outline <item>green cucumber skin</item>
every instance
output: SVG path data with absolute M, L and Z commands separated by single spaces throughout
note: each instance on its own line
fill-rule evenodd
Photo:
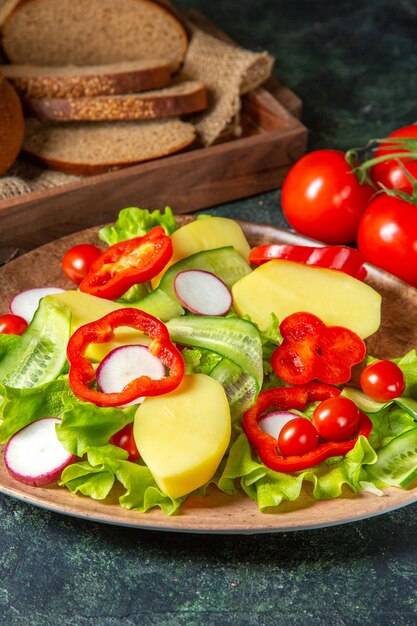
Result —
M 249 265 L 233 247 L 229 246 L 220 248 L 198 252 L 183 259 L 174 264 L 166 270 L 159 284 L 159 288 L 166 292 L 170 297 L 176 299 L 174 284 L 175 279 L 178 273 L 187 270 L 201 270 L 213 273 L 225 283 L 230 289 L 236 281 L 248 274 L 252 271 Z
M 373 476 L 382 482 L 392 486 L 405 487 L 417 474 L 417 427 L 408 430 L 398 435 L 377 452 L 378 458 L 375 464 L 367 466 L 367 471 Z
M 150 314 L 164 322 L 184 314 L 184 310 L 176 298 L 172 298 L 164 291 L 158 288 L 157 288 L 138 302 L 129 304 L 126 304 L 127 307 L 138 308 Z
M 71 316 L 69 308 L 56 302 L 48 296 L 42 299 L 33 319 L 28 328 L 14 348 L 10 350 L 0 362 L 0 382 L 10 387 L 17 388 L 33 388 L 55 379 L 62 371 L 66 363 L 66 351 L 70 333 L 70 324 Z
M 184 345 L 211 350 L 220 354 L 234 363 L 247 373 L 255 380 L 257 392 L 261 389 L 263 378 L 262 347 L 259 333 L 256 327 L 250 322 L 237 317 L 219 317 L 186 315 L 180 318 L 174 318 L 168 322 L 167 326 L 173 341 Z

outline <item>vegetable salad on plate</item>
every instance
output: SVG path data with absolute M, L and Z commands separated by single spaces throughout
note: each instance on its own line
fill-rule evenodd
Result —
M 7 314 L 0 316 L 0 442 L 4 444 L 5 466 L 15 480 L 37 487 L 55 484 L 82 496 L 104 501 L 117 484 L 120 506 L 143 513 L 157 506 L 166 514 L 174 514 L 189 495 L 204 495 L 209 484 L 231 496 L 241 489 L 263 511 L 270 511 L 285 501 L 296 501 L 307 483 L 316 499 L 338 498 L 347 489 L 354 493 L 366 491 L 379 496 L 387 486 L 406 488 L 417 474 L 417 356 L 414 350 L 399 359 L 377 359 L 367 352 L 365 340 L 380 328 L 381 296 L 365 282 L 366 268 L 357 250 L 344 246 L 317 247 L 270 244 L 251 248 L 239 224 L 231 219 L 205 215 L 178 228 L 171 209 L 151 212 L 133 207 L 121 211 L 116 222 L 99 230 L 97 245 L 80 244 L 65 252 L 61 268 L 74 287 L 68 290 L 48 285 L 15 294 Z

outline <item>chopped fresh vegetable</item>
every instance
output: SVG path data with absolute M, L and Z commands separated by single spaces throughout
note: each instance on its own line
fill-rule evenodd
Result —
M 348 398 L 339 396 L 335 398 L 329 398 L 323 401 L 315 408 L 312 419 L 312 422 L 320 436 L 327 441 L 345 441 L 351 439 L 357 432 L 360 422 L 360 412 L 354 402 Z
M 344 272 L 359 280 L 365 280 L 367 273 L 363 259 L 356 249 L 345 246 L 326 246 L 318 247 L 284 244 L 270 244 L 255 247 L 251 251 L 249 258 L 249 262 L 253 265 L 260 265 L 270 260 L 277 259 L 289 260 L 317 267 L 322 267 L 330 269 L 336 269 Z
M 13 477 L 20 482 L 34 486 L 41 486 L 53 483 L 59 479 L 64 468 L 74 461 L 75 457 L 66 451 L 58 439 L 56 433 L 56 425 L 60 423 L 60 419 L 51 417 L 36 421 L 25 427 L 12 436 L 6 446 L 4 454 L 6 468 Z
M 199 270 L 186 270 L 177 274 L 174 283 L 175 292 L 181 304 L 191 312 L 198 315 L 221 316 L 226 315 L 230 309 L 232 304 L 232 298 L 231 293 L 227 286 L 216 276 L 210 272 Z
M 119 447 L 128 452 L 128 461 L 133 462 L 139 459 L 140 457 L 135 441 L 134 437 L 133 428 L 133 424 L 129 423 L 123 428 L 110 438 L 109 442 L 113 445 Z
M 298 312 L 291 315 L 283 320 L 279 327 L 284 341 L 274 351 L 271 358 L 271 365 L 277 376 L 287 383 L 292 384 L 303 384 L 316 379 L 328 384 L 339 385 L 347 382 L 351 376 L 351 368 L 356 364 L 362 361 L 366 353 L 366 348 L 363 340 L 351 330 L 337 326 L 327 326 L 317 317 L 309 313 Z
M 46 296 L 60 293 L 64 291 L 63 289 L 56 287 L 45 287 L 41 288 L 35 288 L 26 290 L 16 295 L 12 300 L 9 307 L 12 314 L 19 316 L 26 320 L 27 323 L 30 324 L 42 298 L 46 297 Z
M 280 432 L 278 439 L 278 448 L 281 454 L 286 457 L 295 456 L 302 456 L 309 453 L 317 447 L 319 443 L 319 435 L 315 427 L 307 418 L 301 417 L 296 417 L 284 425 Z
M 95 296 L 112 300 L 119 298 L 133 286 L 138 283 L 145 283 L 155 276 L 165 267 L 172 255 L 172 245 L 171 240 L 162 227 L 157 226 L 144 236 L 120 242 L 110 247 L 97 259 L 92 264 L 89 272 L 80 283 L 80 290 Z
M 165 394 L 175 389 L 180 383 L 184 374 L 184 362 L 180 353 L 172 343 L 166 326 L 156 318 L 138 309 L 126 308 L 111 312 L 102 318 L 96 321 L 81 327 L 72 335 L 68 343 L 67 356 L 70 365 L 69 378 L 71 388 L 75 395 L 84 400 L 92 402 L 100 406 L 120 406 L 131 402 L 142 396 Z M 88 385 L 96 379 L 96 372 L 90 361 L 84 356 L 90 343 L 106 343 L 114 337 L 114 329 L 122 326 L 127 326 L 146 333 L 152 341 L 149 345 L 149 349 L 153 355 L 161 360 L 164 366 L 169 369 L 169 374 L 163 378 L 152 379 L 145 375 L 141 375 L 128 383 L 122 390 L 109 393 L 97 390 Z

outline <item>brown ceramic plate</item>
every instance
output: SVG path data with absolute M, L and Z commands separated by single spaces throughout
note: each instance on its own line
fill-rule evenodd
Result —
M 417 501 L 417 487 L 406 490 L 390 488 L 380 497 L 366 493 L 359 495 L 347 493 L 335 500 L 316 501 L 307 490 L 295 503 L 283 503 L 275 513 L 260 513 L 255 503 L 242 494 L 230 497 L 213 488 L 206 497 L 190 497 L 177 515 L 168 517 L 157 510 L 144 514 L 126 510 L 118 505 L 116 496 L 103 502 L 98 502 L 83 496 L 75 496 L 65 489 L 54 486 L 43 488 L 30 487 L 17 482 L 10 477 L 3 464 L 3 455 L 0 455 L 0 492 L 37 506 L 68 515 L 111 524 L 156 530 L 213 533 L 264 533 L 318 528 L 355 521 L 385 513 Z M 381 328 L 367 343 L 371 354 L 380 357 L 394 357 L 401 356 L 417 345 L 417 291 L 388 274 L 369 266 L 368 282 L 381 293 L 383 299 Z M 0 288 L 2 309 L 15 293 L 34 286 L 56 285 L 64 287 L 72 287 L 61 274 L 60 260 L 67 249 L 76 243 L 97 242 L 97 229 L 91 229 L 58 240 L 35 250 L 11 262 L 0 270 Z M 287 231 L 242 221 L 242 225 L 252 246 L 270 242 L 308 244 L 312 242 Z M 191 218 L 178 218 L 183 223 Z

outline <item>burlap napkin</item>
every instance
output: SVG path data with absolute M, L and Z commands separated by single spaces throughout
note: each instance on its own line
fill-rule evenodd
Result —
M 209 34 L 188 19 L 185 20 L 190 36 L 190 42 L 181 76 L 203 81 L 207 86 L 209 94 L 209 107 L 207 111 L 190 119 L 195 125 L 202 144 L 207 147 L 233 134 L 240 135 L 239 116 L 241 108 L 241 95 L 259 86 L 271 75 L 274 59 L 266 52 L 256 53 L 221 40 Z M 0 200 L 54 187 L 79 179 L 79 177 L 71 176 L 58 172 L 45 169 L 19 158 L 6 176 L 0 177 Z

